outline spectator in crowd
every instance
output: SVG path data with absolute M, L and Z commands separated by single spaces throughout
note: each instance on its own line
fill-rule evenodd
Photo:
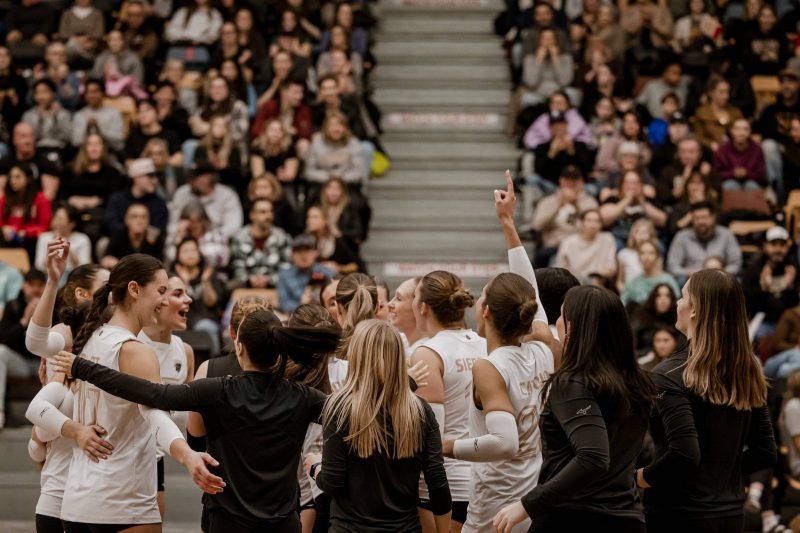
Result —
M 135 202 L 145 205 L 148 209 L 150 224 L 162 233 L 166 233 L 169 216 L 166 202 L 156 194 L 157 184 L 156 168 L 151 159 L 145 158 L 133 160 L 128 168 L 128 175 L 131 181 L 130 187 L 125 190 L 119 190 L 111 194 L 108 198 L 104 218 L 105 230 L 111 235 L 122 232 L 125 226 L 125 216 L 129 206 Z
M 263 133 L 257 138 L 253 142 L 250 158 L 250 171 L 253 176 L 259 176 L 267 172 L 273 174 L 283 183 L 293 182 L 297 177 L 299 169 L 299 160 L 290 135 L 286 130 L 282 121 L 276 117 L 266 123 Z
M 661 250 L 655 226 L 648 218 L 640 218 L 632 224 L 626 243 L 626 246 L 618 251 L 616 255 L 618 266 L 616 285 L 617 290 L 621 294 L 628 282 L 639 276 L 643 273 L 643 267 L 640 261 L 639 254 L 639 248 L 643 243 L 648 242 L 653 243 L 660 252 Z
M 360 139 L 366 139 L 372 136 L 366 130 L 360 116 L 360 109 L 357 99 L 352 95 L 343 94 L 337 77 L 331 73 L 321 77 L 319 81 L 318 101 L 311 106 L 314 129 L 322 128 L 324 120 L 330 112 L 338 111 L 346 116 L 354 135 Z
M 555 266 L 566 269 L 580 279 L 586 279 L 591 275 L 596 274 L 611 280 L 616 271 L 616 267 L 614 238 L 610 233 L 602 231 L 602 223 L 600 213 L 595 209 L 580 213 L 579 233 L 564 238 L 559 247 L 556 255 Z
M 739 191 L 743 190 L 756 191 L 763 190 L 766 184 L 766 170 L 764 156 L 761 147 L 750 139 L 751 130 L 749 122 L 744 117 L 734 120 L 730 129 L 730 139 L 721 145 L 714 153 L 714 168 L 722 180 L 722 190 L 727 191 Z
M 744 57 L 742 59 L 744 65 L 748 72 L 754 75 L 775 76 L 790 57 L 789 41 L 780 31 L 777 25 L 778 20 L 773 6 L 765 3 L 759 8 L 756 25 L 750 28 L 748 32 L 742 37 Z
M 210 268 L 219 269 L 226 267 L 230 259 L 230 251 L 229 238 L 225 236 L 220 228 L 214 228 L 201 202 L 195 200 L 188 203 L 181 211 L 176 233 L 172 240 L 166 248 L 165 255 L 169 261 L 175 261 L 178 246 L 187 239 L 194 239 L 198 245 L 205 264 Z
M 592 137 L 592 144 L 599 149 L 610 139 L 616 135 L 621 129 L 621 121 L 616 115 L 613 99 L 604 96 L 598 100 L 594 107 L 593 113 L 589 125 Z
M 56 88 L 54 83 L 47 78 L 43 78 L 33 83 L 34 99 L 37 105 L 23 114 L 22 120 L 33 128 L 37 148 L 42 150 L 59 152 L 69 145 L 71 136 L 72 120 L 70 113 L 56 101 Z
M 51 200 L 57 197 L 60 185 L 60 170 L 55 163 L 41 153 L 36 151 L 35 144 L 35 135 L 33 129 L 27 123 L 21 122 L 14 127 L 12 140 L 13 146 L 10 154 L 0 160 L 0 183 L 9 176 L 9 172 L 14 165 L 26 165 L 30 170 L 31 175 L 46 197 Z
M 101 226 L 104 218 L 105 208 L 110 195 L 124 187 L 124 178 L 118 170 L 110 164 L 108 154 L 102 136 L 97 133 L 92 133 L 87 136 L 76 157 L 62 187 L 63 193 L 66 197 L 68 203 L 79 211 L 81 218 L 84 222 L 84 229 L 93 239 L 97 239 L 101 231 Z
M 722 258 L 725 270 L 732 274 L 738 274 L 742 264 L 742 255 L 738 242 L 728 229 L 723 226 L 717 224 L 716 210 L 711 203 L 698 203 L 689 208 L 692 216 L 692 227 L 682 230 L 677 233 L 670 246 L 667 258 L 667 271 L 674 275 L 681 286 L 690 275 L 704 267 L 704 262 L 711 257 L 717 257 Z
M 107 91 L 110 96 L 119 96 L 123 93 L 136 98 L 141 98 L 147 95 L 142 86 L 144 82 L 144 67 L 138 54 L 128 48 L 127 43 L 121 31 L 113 30 L 106 37 L 107 48 L 96 57 L 93 68 L 90 73 L 91 76 L 105 81 Z
M 784 173 L 781 185 L 784 191 L 791 191 L 796 189 L 800 189 L 800 118 L 792 118 L 789 139 L 785 140 L 780 146 L 782 154 L 782 167 Z M 767 164 L 767 171 L 769 174 L 769 167 Z
M 4 262 L 0 261 L 0 317 L 3 310 L 7 304 L 17 298 L 23 285 L 23 277 L 18 269 Z
M 148 142 L 153 139 L 160 139 L 166 142 L 168 147 L 170 165 L 179 168 L 182 164 L 181 139 L 177 132 L 163 127 L 159 118 L 155 101 L 148 99 L 137 102 L 137 112 L 134 124 L 126 140 L 125 147 L 125 158 L 128 163 L 143 156 L 143 152 Z
M 271 174 L 266 174 L 256 175 L 250 182 L 248 186 L 247 201 L 247 209 L 258 198 L 267 198 L 272 202 L 273 206 L 274 224 L 283 229 L 292 235 L 296 235 L 303 232 L 303 222 L 290 201 L 286 198 L 285 191 L 278 178 Z
M 338 237 L 342 237 L 353 250 L 357 252 L 361 243 L 366 240 L 367 232 L 362 222 L 358 207 L 351 202 L 345 182 L 341 178 L 333 177 L 322 186 L 320 197 L 320 204 L 328 222 L 331 231 Z
M 625 51 L 626 41 L 626 36 L 619 22 L 619 11 L 615 4 L 607 3 L 601 3 L 598 8 L 596 21 L 592 29 L 592 33 L 588 36 L 587 51 L 594 49 L 601 49 L 606 51 L 608 62 L 615 62 L 622 59 Z
M 645 302 L 655 286 L 661 284 L 668 284 L 675 292 L 676 298 L 681 292 L 675 280 L 670 274 L 663 271 L 662 260 L 657 244 L 646 241 L 639 244 L 637 251 L 642 268 L 642 273 L 627 282 L 620 297 L 624 305 L 639 304 Z
M 676 307 L 677 299 L 673 289 L 667 284 L 660 284 L 654 287 L 646 301 L 635 309 L 631 315 L 631 323 L 634 333 L 635 344 L 638 352 L 643 353 L 652 346 L 655 332 L 660 328 L 665 326 L 674 327 L 676 319 Z
M 330 113 L 326 118 L 322 131 L 314 136 L 308 155 L 305 172 L 306 179 L 318 190 L 321 185 L 334 177 L 339 177 L 345 182 L 351 192 L 360 193 L 361 186 L 365 183 L 368 176 L 359 142 L 350 132 L 346 119 L 341 113 Z
M 571 137 L 568 130 L 568 125 L 566 117 L 563 113 L 557 111 L 549 113 L 550 140 L 538 145 L 534 151 L 534 168 L 536 172 L 534 183 L 545 193 L 553 193 L 556 189 L 560 171 L 568 165 L 575 165 L 581 173 L 587 173 L 591 168 L 592 154 L 586 144 Z
M 680 61 L 674 60 L 666 64 L 661 74 L 661 77 L 650 81 L 646 83 L 643 89 L 636 98 L 636 103 L 645 107 L 651 118 L 657 118 L 661 116 L 661 108 L 663 99 L 669 94 L 673 94 L 677 96 L 679 103 L 679 108 L 682 108 L 687 99 L 689 83 L 689 78 L 683 75 Z
M 213 265 L 206 265 L 198 240 L 190 236 L 178 244 L 173 269 L 183 282 L 186 288 L 186 293 L 192 300 L 189 308 L 187 328 L 194 331 L 204 331 L 208 333 L 213 344 L 212 353 L 217 354 L 220 348 L 220 320 L 226 296 L 224 283 Z
M 217 40 L 223 21 L 219 12 L 209 5 L 209 0 L 191 0 L 188 6 L 180 8 L 173 15 L 166 27 L 165 34 L 166 40 L 174 44 L 210 45 Z
M 30 168 L 21 164 L 11 166 L 8 179 L 4 186 L 0 200 L 0 227 L 2 231 L 2 246 L 7 247 L 23 247 L 28 253 L 31 264 L 34 260 L 36 243 L 39 235 L 49 230 L 52 215 L 51 208 L 51 203 L 38 188 L 31 174 Z
M 7 32 L 6 37 L 6 42 L 14 52 L 17 45 L 31 44 L 36 46 L 43 47 L 48 43 L 55 29 L 55 17 L 49 6 L 40 2 L 40 0 L 22 0 L 19 5 L 9 9 L 5 23 Z
M 679 342 L 684 341 L 681 334 L 671 326 L 664 325 L 656 330 L 653 336 L 652 345 L 652 349 L 638 359 L 639 364 L 647 371 L 651 371 L 664 360 L 673 354 L 679 346 Z
M 141 0 L 129 0 L 124 3 L 124 8 L 120 13 L 118 28 L 121 32 L 130 49 L 136 53 L 145 67 L 145 74 L 148 70 L 153 68 L 152 62 L 156 59 L 161 39 L 156 28 L 155 22 L 149 13 L 149 7 Z
M 563 114 L 567 123 L 567 133 L 571 138 L 589 145 L 592 143 L 592 134 L 585 120 L 576 108 L 572 107 L 568 95 L 560 90 L 551 95 L 548 101 L 548 113 L 544 113 L 533 122 L 526 132 L 523 139 L 525 147 L 532 150 L 551 139 L 550 120 L 550 114 L 556 112 Z
M 30 378 L 37 375 L 41 359 L 29 352 L 25 346 L 25 340 L 26 330 L 44 289 L 46 278 L 44 273 L 33 268 L 25 275 L 19 295 L 5 305 L 0 323 L 0 430 L 5 426 L 5 407 L 6 385 L 8 377 Z
M 728 139 L 728 130 L 737 119 L 743 118 L 741 111 L 730 104 L 730 85 L 728 81 L 715 75 L 708 81 L 707 103 L 697 109 L 691 121 L 693 132 L 702 145 L 714 152 Z
M 598 152 L 594 168 L 594 176 L 597 181 L 606 181 L 611 173 L 619 172 L 619 149 L 623 142 L 633 142 L 638 145 L 641 163 L 648 166 L 652 157 L 652 152 L 646 141 L 639 117 L 637 113 L 631 111 L 625 113 L 622 118 L 622 127 L 619 134 L 608 140 Z
M 783 185 L 784 171 L 782 163 L 781 150 L 782 145 L 791 141 L 791 123 L 793 119 L 800 117 L 800 71 L 787 67 L 779 72 L 780 90 L 775 102 L 763 108 L 756 124 L 756 132 L 760 137 L 766 163 L 768 180 L 778 188 L 779 194 L 789 192 Z
M 622 177 L 617 188 L 611 190 L 601 198 L 600 214 L 601 214 L 603 226 L 610 229 L 616 241 L 616 249 L 622 249 L 625 245 L 633 223 L 640 218 L 647 218 L 658 228 L 663 228 L 667 222 L 667 214 L 653 203 L 654 192 L 651 187 L 645 185 L 639 173 L 635 171 L 628 171 Z
M 674 38 L 672 45 L 677 53 L 693 51 L 699 48 L 705 50 L 722 44 L 723 33 L 721 23 L 713 14 L 709 13 L 707 3 L 703 0 L 690 0 L 687 4 L 690 12 L 677 20 L 674 27 Z
M 208 95 L 203 105 L 190 116 L 189 121 L 194 137 L 202 137 L 209 133 L 212 119 L 217 116 L 223 117 L 228 124 L 230 136 L 233 143 L 239 146 L 243 154 L 246 149 L 246 139 L 249 123 L 247 104 L 237 99 L 235 94 L 231 92 L 229 82 L 221 76 L 217 76 L 208 83 Z M 192 159 L 186 154 L 187 162 Z
M 21 75 L 8 47 L 0 45 L 0 95 L 2 95 L 2 105 L 0 105 L 0 124 L 4 129 L 0 141 L 7 145 L 8 140 L 7 136 L 14 126 L 20 119 L 27 107 L 28 81 Z
M 550 28 L 543 28 L 538 34 L 538 43 L 535 53 L 524 58 L 523 69 L 523 81 L 530 92 L 523 98 L 523 102 L 529 100 L 528 105 L 539 103 L 544 101 L 555 91 L 566 89 L 572 81 L 574 73 L 572 57 L 568 52 L 560 49 L 555 31 Z
M 584 190 L 584 178 L 579 168 L 574 165 L 566 165 L 559 174 L 558 188 L 555 192 L 542 198 L 537 205 L 530 226 L 541 235 L 541 246 L 537 248 L 535 263 L 537 267 L 547 267 L 556 254 L 559 244 L 568 236 L 577 234 L 580 230 L 578 224 L 579 214 L 590 210 L 597 209 L 598 205 L 596 200 Z
M 200 200 L 213 224 L 213 228 L 220 228 L 225 236 L 231 237 L 241 230 L 243 222 L 243 216 L 241 204 L 236 192 L 228 186 L 217 183 L 218 175 L 214 167 L 207 165 L 199 165 L 191 171 L 189 181 L 178 188 L 173 196 L 170 211 L 172 219 L 170 233 L 174 236 L 179 214 L 188 203 L 195 199 Z
M 40 63 L 34 66 L 33 73 L 35 79 L 50 79 L 56 87 L 56 99 L 65 108 L 71 112 L 75 110 L 80 100 L 80 81 L 77 74 L 69 66 L 67 48 L 62 42 L 56 41 L 49 44 L 45 51 L 44 64 Z
M 148 254 L 160 260 L 163 256 L 164 242 L 164 235 L 157 232 L 150 226 L 149 211 L 145 205 L 134 202 L 127 209 L 125 219 L 125 230 L 112 236 L 100 262 L 103 267 L 110 270 L 125 256 L 136 253 Z
M 118 110 L 112 107 L 104 105 L 105 90 L 103 82 L 96 79 L 89 79 L 84 86 L 84 96 L 85 106 L 73 116 L 72 145 L 79 148 L 84 142 L 89 133 L 99 133 L 110 149 L 116 152 L 121 152 L 124 147 L 124 125 L 122 116 Z
M 663 96 L 661 100 L 660 112 L 657 116 L 651 117 L 651 120 L 647 127 L 647 137 L 649 142 L 654 146 L 658 146 L 663 144 L 667 141 L 669 121 L 675 113 L 679 112 L 681 105 L 678 96 L 674 93 L 670 92 Z
M 179 100 L 179 93 L 177 87 L 169 82 L 161 81 L 158 85 L 153 97 L 155 101 L 159 120 L 164 128 L 177 132 L 181 139 L 187 139 L 193 135 L 189 124 L 189 113 Z
M 74 5 L 69 9 L 63 12 L 60 18 L 58 29 L 58 38 L 66 41 L 66 45 L 73 58 L 91 61 L 105 33 L 105 19 L 102 12 L 92 5 L 91 0 L 75 0 Z
M 343 238 L 334 235 L 320 206 L 313 206 L 308 209 L 306 217 L 306 231 L 316 238 L 316 246 L 319 253 L 319 259 L 323 266 L 339 274 L 345 274 L 365 270 L 362 259 L 346 243 Z
M 689 178 L 694 174 L 698 174 L 702 177 L 712 181 L 717 177 L 713 172 L 713 167 L 709 162 L 703 160 L 703 147 L 695 137 L 686 137 L 678 141 L 675 157 L 670 163 L 662 168 L 656 184 L 657 198 L 666 205 L 671 205 L 684 196 Z
M 800 279 L 798 279 L 798 266 L 796 254 L 789 254 L 791 242 L 788 231 L 780 226 L 775 226 L 767 230 L 762 247 L 762 252 L 743 270 L 741 278 L 746 300 L 748 312 L 750 316 L 763 311 L 765 316 L 756 334 L 757 338 L 772 334 L 784 310 L 797 306 L 800 301 L 798 294 L 800 287 Z
M 280 270 L 289 265 L 291 258 L 291 238 L 281 229 L 273 226 L 273 216 L 272 203 L 263 197 L 254 201 L 250 209 L 250 224 L 241 229 L 231 240 L 231 265 L 233 272 L 233 281 L 242 286 L 257 288 L 276 287 Z
M 256 138 L 261 135 L 269 119 L 280 117 L 286 123 L 283 117 L 292 116 L 290 131 L 297 154 L 302 159 L 306 157 L 312 134 L 312 126 L 311 109 L 303 101 L 304 90 L 301 82 L 294 80 L 286 80 L 281 83 L 277 98 L 271 99 L 260 106 L 252 124 L 250 132 L 252 138 Z
M 665 167 L 673 163 L 677 153 L 677 147 L 680 141 L 690 136 L 688 120 L 682 112 L 676 112 L 669 118 L 667 129 L 667 135 L 664 140 L 663 144 L 654 146 L 652 158 L 649 165 L 649 168 L 652 175 L 659 177 Z
M 79 211 L 70 205 L 60 205 L 54 209 L 50 227 L 51 231 L 47 231 L 41 234 L 37 242 L 34 264 L 35 268 L 42 271 L 46 271 L 47 251 L 47 245 L 58 237 L 62 238 L 70 244 L 66 274 L 79 266 L 92 262 L 92 244 L 90 238 L 84 233 L 75 230 L 81 221 Z
M 244 197 L 247 186 L 247 181 L 244 166 L 246 162 L 246 154 L 242 152 L 242 145 L 235 141 L 230 131 L 228 118 L 217 114 L 210 119 L 208 132 L 201 139 L 194 156 L 196 165 L 210 165 L 216 170 L 222 183 L 236 191 L 240 198 Z
M 672 217 L 671 226 L 676 230 L 683 230 L 690 226 L 692 222 L 691 206 L 698 203 L 707 203 L 716 204 L 717 198 L 717 193 L 712 187 L 710 182 L 699 172 L 691 173 L 685 183 L 683 193 L 677 204 L 672 207 L 671 216 Z
M 791 373 L 800 368 L 800 306 L 795 306 L 784 311 L 779 320 L 772 338 L 772 345 L 778 353 L 772 356 L 765 362 L 764 369 L 765 375 L 770 379 L 786 378 Z
M 332 277 L 335 273 L 318 263 L 319 253 L 316 246 L 316 239 L 310 234 L 301 234 L 292 240 L 292 256 L 291 265 L 283 269 L 279 274 L 277 287 L 278 291 L 278 298 L 281 308 L 285 312 L 292 312 L 300 305 L 312 302 L 313 289 L 320 287 L 326 278 Z

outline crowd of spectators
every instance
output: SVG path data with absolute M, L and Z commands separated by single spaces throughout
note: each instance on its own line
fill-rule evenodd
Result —
M 238 288 L 275 289 L 286 313 L 310 297 L 303 289 L 318 271 L 328 276 L 366 269 L 359 247 L 367 238 L 371 215 L 366 188 L 378 142 L 380 112 L 370 99 L 369 75 L 375 64 L 371 33 L 376 23 L 369 4 L 359 2 L 204 0 L 21 0 L 0 4 L 5 13 L 0 32 L 0 248 L 24 248 L 33 267 L 43 271 L 47 244 L 56 233 L 71 242 L 69 271 L 90 261 L 111 269 L 124 255 L 140 251 L 161 259 L 184 280 L 192 300 L 190 329 L 209 332 L 218 350 L 220 325 L 232 292 Z M 15 270 L 0 264 L 0 307 L 26 309 L 37 296 Z

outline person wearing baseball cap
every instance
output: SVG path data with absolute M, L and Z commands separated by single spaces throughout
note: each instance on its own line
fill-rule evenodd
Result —
M 555 192 L 541 199 L 534 212 L 530 226 L 542 236 L 542 245 L 537 251 L 534 262 L 536 266 L 541 268 L 549 266 L 558 249 L 559 244 L 564 238 L 579 233 L 578 218 L 579 213 L 598 208 L 598 202 L 584 190 L 584 178 L 581 169 L 573 164 L 566 164 L 559 173 L 558 186 Z
M 583 174 L 591 168 L 592 160 L 591 152 L 586 144 L 574 138 L 569 134 L 566 113 L 556 110 L 549 113 L 550 140 L 536 147 L 534 151 L 534 165 L 535 175 L 533 180 L 543 193 L 548 194 L 556 192 L 560 171 L 568 165 L 576 166 Z
M 132 161 L 128 167 L 128 175 L 131 181 L 130 188 L 112 193 L 108 200 L 104 218 L 104 229 L 109 236 L 125 232 L 125 216 L 130 205 L 134 203 L 140 203 L 146 206 L 149 212 L 150 225 L 162 233 L 166 232 L 169 215 L 166 202 L 156 194 L 158 183 L 154 162 L 148 158 L 140 158 Z
M 767 231 L 762 244 L 762 253 L 754 259 L 742 275 L 742 285 L 744 289 L 748 311 L 751 316 L 762 311 L 765 315 L 764 319 L 756 334 L 756 340 L 764 336 L 772 334 L 783 311 L 800 303 L 798 292 L 800 284 L 796 254 L 790 252 L 792 244 L 789 232 L 783 226 L 774 226 Z
M 281 309 L 285 312 L 293 312 L 300 304 L 313 302 L 319 299 L 313 295 L 315 289 L 320 289 L 325 281 L 333 277 L 335 273 L 318 262 L 319 256 L 316 237 L 307 233 L 296 236 L 292 242 L 291 265 L 281 270 L 278 278 L 277 289 Z

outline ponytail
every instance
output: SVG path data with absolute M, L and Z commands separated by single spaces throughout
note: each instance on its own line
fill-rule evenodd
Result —
M 105 285 L 96 291 L 93 297 L 92 302 L 85 319 L 73 341 L 72 352 L 79 356 L 86 343 L 94 332 L 103 322 L 104 317 L 112 287 L 108 282 Z
M 364 286 L 359 286 L 356 290 L 350 302 L 347 306 L 343 318 L 342 329 L 348 337 L 353 331 L 356 325 L 361 321 L 375 318 L 375 303 L 373 296 L 368 288 Z

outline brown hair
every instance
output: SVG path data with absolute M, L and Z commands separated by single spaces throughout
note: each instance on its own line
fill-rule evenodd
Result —
M 328 127 L 331 120 L 338 120 L 345 128 L 345 132 L 340 141 L 336 141 L 338 144 L 345 145 L 350 141 L 351 133 L 347 117 L 343 113 L 336 111 L 332 111 L 327 114 L 323 123 L 321 131 L 324 138 L 329 143 L 333 142 L 328 135 Z
M 285 375 L 286 379 L 299 382 L 327 394 L 332 393 L 328 372 L 328 358 L 324 357 L 319 359 L 318 363 L 310 367 L 301 365 L 291 360 L 287 362 Z M 302 304 L 293 312 L 288 321 L 288 326 L 293 328 L 300 327 L 340 329 L 326 308 L 317 304 Z
M 752 350 L 748 335 L 748 324 L 743 290 L 734 276 L 721 270 L 707 269 L 698 272 L 691 276 L 687 289 L 695 323 L 690 345 L 689 357 L 683 375 L 686 386 L 703 399 L 713 404 L 733 407 L 739 410 L 748 410 L 765 405 L 767 394 L 767 385 L 761 366 Z
M 425 275 L 420 281 L 418 285 L 420 292 L 420 302 L 427 304 L 435 317 L 441 325 L 446 326 L 456 325 L 463 322 L 466 308 L 471 307 L 476 300 L 465 287 L 462 280 L 454 274 L 446 271 L 438 270 Z
M 533 320 L 538 308 L 536 300 L 536 293 L 531 283 L 519 275 L 512 273 L 500 273 L 487 284 L 485 291 L 486 296 L 483 307 L 490 310 L 489 319 L 493 327 L 503 341 L 510 343 L 515 343 L 523 336 L 530 332 Z
M 335 300 L 339 309 L 344 339 L 349 337 L 358 323 L 364 320 L 375 318 L 375 310 L 378 304 L 377 286 L 373 278 L 363 273 L 351 273 L 342 278 L 337 285 Z
M 268 181 L 272 188 L 272 194 L 267 198 L 274 203 L 274 202 L 282 197 L 283 193 L 282 185 L 274 174 L 268 172 L 252 178 L 248 186 L 247 195 L 249 200 L 253 201 L 256 199 L 255 194 L 256 183 L 259 181 Z
M 258 310 L 265 310 L 272 311 L 273 307 L 272 302 L 268 299 L 264 297 L 255 295 L 248 295 L 237 300 L 232 307 L 230 325 L 234 331 L 238 331 L 239 327 L 246 316 Z

